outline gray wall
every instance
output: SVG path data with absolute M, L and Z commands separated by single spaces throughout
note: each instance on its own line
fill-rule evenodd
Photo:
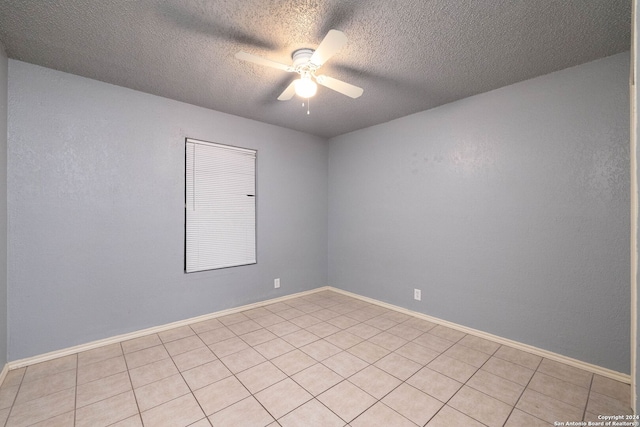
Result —
M 1 42 L 0 43 L 0 366 L 4 366 L 7 361 L 7 255 L 7 146 L 7 98 L 8 76 L 8 60 Z
M 628 88 L 629 56 L 628 52 L 507 87 L 329 140 L 329 284 L 337 287 L 622 372 L 629 373 L 629 92 Z M 422 302 L 412 300 L 414 287 L 422 289 Z
M 327 278 L 327 142 L 320 138 L 16 61 L 9 59 L 8 182 L 9 245 L 8 276 L 9 361 L 132 331 L 325 285 Z M 183 270 L 184 206 L 184 137 L 195 138 L 258 149 L 258 264 L 186 275 Z M 282 278 L 282 288 L 273 290 L 273 278 Z

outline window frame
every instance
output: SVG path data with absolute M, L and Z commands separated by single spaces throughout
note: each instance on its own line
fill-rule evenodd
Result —
M 258 150 L 250 148 L 241 147 L 233 145 L 207 141 L 186 137 L 184 147 L 184 164 L 185 168 L 184 173 L 184 250 L 184 261 L 183 270 L 185 274 L 189 274 L 201 272 L 221 270 L 238 267 L 253 265 L 257 264 L 258 260 L 258 213 L 257 194 L 258 184 L 257 180 L 258 164 Z M 210 268 L 202 268 L 194 270 L 188 270 L 188 263 L 188 185 L 189 171 L 187 166 L 188 158 L 188 147 L 190 143 L 200 145 L 217 147 L 217 148 L 245 153 L 252 155 L 253 161 L 253 197 L 253 260 L 249 262 L 244 262 L 232 265 L 227 265 Z

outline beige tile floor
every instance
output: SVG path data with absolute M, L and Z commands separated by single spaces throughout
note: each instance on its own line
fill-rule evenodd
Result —
M 0 389 L 0 423 L 6 426 L 91 426 L 196 426 L 305 426 L 399 427 L 408 426 L 448 427 L 455 426 L 550 426 L 555 421 L 597 420 L 598 415 L 629 414 L 629 386 L 601 376 L 330 291 L 325 291 L 193 324 L 10 371 Z

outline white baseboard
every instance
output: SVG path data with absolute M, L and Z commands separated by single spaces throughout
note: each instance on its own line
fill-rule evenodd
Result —
M 501 344 L 505 345 L 581 369 L 628 384 L 632 383 L 630 375 L 622 373 L 518 342 L 417 312 L 329 286 L 319 288 L 220 311 L 158 326 L 111 337 L 19 360 L 8 362 L 0 373 L 0 385 L 9 370 L 15 369 L 96 348 L 107 345 L 124 341 L 182 326 L 223 316 L 287 300 L 328 290 L 415 317 L 445 326 Z
M 336 288 L 328 287 L 332 291 L 383 307 L 448 327 L 469 334 L 495 342 L 499 344 L 505 345 L 549 359 L 562 363 L 628 384 L 632 382 L 629 374 L 622 373 L 582 361 L 546 350 L 491 334 L 434 317 L 370 298 L 366 297 Z
M 3 383 L 10 369 L 8 362 L 7 364 L 5 364 L 0 372 L 0 385 Z
M 284 301 L 302 296 L 308 295 L 329 289 L 328 287 L 322 287 L 311 290 L 292 294 L 267 300 L 199 316 L 145 329 L 119 335 L 46 353 L 30 357 L 8 362 L 8 370 L 16 369 L 42 362 L 112 344 L 140 337 L 147 335 L 161 332 L 178 327 L 187 325 L 259 307 L 270 304 Z

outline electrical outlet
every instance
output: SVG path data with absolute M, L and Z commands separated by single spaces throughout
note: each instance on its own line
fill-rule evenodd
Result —
M 419 289 L 414 289 L 414 299 L 418 301 L 421 301 L 421 290 Z
M 276 278 L 275 280 L 274 278 L 274 288 L 280 288 L 280 278 Z

